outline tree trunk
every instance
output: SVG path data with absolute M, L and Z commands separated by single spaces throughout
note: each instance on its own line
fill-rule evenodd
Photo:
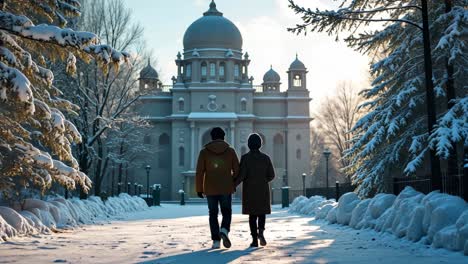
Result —
M 97 143 L 98 153 L 98 157 L 96 166 L 95 171 L 95 180 L 94 187 L 95 195 L 98 196 L 101 194 L 102 175 L 102 171 L 103 153 L 103 143 L 101 139 L 100 138 L 96 141 Z
M 114 168 L 115 162 L 113 162 L 112 170 L 112 174 L 111 187 L 111 196 L 114 196 L 114 187 L 115 189 L 114 185 L 115 175 L 115 170 Z
M 423 27 L 424 58 L 425 74 L 426 99 L 428 123 L 428 136 L 432 135 L 432 130 L 436 123 L 436 109 L 434 92 L 433 85 L 432 61 L 430 37 L 429 24 L 428 13 L 427 0 L 421 0 Z M 440 162 L 438 158 L 434 149 L 430 149 L 430 153 L 431 183 L 432 190 L 442 190 L 442 184 L 441 175 Z
M 455 142 L 451 142 L 451 148 L 448 159 L 448 171 L 447 175 L 449 178 L 450 187 L 449 185 L 449 193 L 457 195 L 459 194 L 456 179 L 459 179 L 458 176 L 459 173 L 457 151 L 457 145 Z M 447 110 L 450 110 L 454 106 L 454 102 L 452 100 L 456 98 L 455 86 L 454 81 L 454 69 L 453 65 L 449 64 L 448 58 L 446 59 L 447 79 L 446 91 L 447 95 Z M 445 12 L 448 13 L 452 10 L 452 0 L 445 0 Z
M 119 195 L 122 191 L 122 182 L 123 166 L 122 162 L 119 163 L 118 176 L 118 193 Z M 119 150 L 119 157 L 122 158 L 123 148 L 123 142 L 121 142 Z
M 126 163 L 125 168 L 125 183 L 127 187 L 126 186 L 127 190 L 127 193 L 130 194 L 130 189 L 128 188 L 130 188 L 128 184 L 129 183 L 128 178 L 128 163 Z
M 79 157 L 79 161 L 80 171 L 87 175 L 88 175 L 89 170 L 88 163 L 88 155 L 87 148 L 85 143 L 81 143 L 78 145 Z M 80 186 L 78 187 L 79 191 L 79 195 L 80 199 L 87 199 L 87 195 Z M 85 136 L 83 139 L 83 142 L 85 142 L 86 138 Z
M 463 171 L 463 175 L 462 179 L 463 187 L 462 189 L 463 193 L 463 197 L 468 203 L 468 165 L 465 164 L 468 164 L 468 147 L 466 144 L 464 147 L 464 158 L 463 167 L 464 167 Z

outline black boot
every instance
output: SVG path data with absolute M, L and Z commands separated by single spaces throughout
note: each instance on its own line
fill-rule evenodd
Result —
M 251 245 L 250 243 L 250 247 L 258 247 L 258 238 L 254 236 L 252 236 L 253 239 Z
M 259 230 L 258 240 L 260 241 L 260 245 L 262 246 L 266 246 L 267 244 L 266 240 L 265 239 L 263 230 Z

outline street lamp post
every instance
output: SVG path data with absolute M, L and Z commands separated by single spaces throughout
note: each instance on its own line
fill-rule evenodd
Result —
M 137 196 L 138 194 L 137 190 L 138 184 L 136 181 L 134 184 L 134 195 Z
M 285 168 L 283 176 L 283 187 L 284 187 L 288 186 L 287 171 Z
M 145 168 L 145 169 L 147 173 L 147 194 L 146 196 L 148 200 L 149 198 L 149 176 L 151 168 L 150 164 L 149 166 L 148 164 Z
M 329 158 L 331 154 L 330 150 L 327 147 L 323 153 L 326 159 L 326 197 L 328 200 L 329 196 L 329 164 Z
M 304 173 L 302 174 L 303 188 L 303 196 L 306 196 L 305 182 L 306 176 L 308 174 Z

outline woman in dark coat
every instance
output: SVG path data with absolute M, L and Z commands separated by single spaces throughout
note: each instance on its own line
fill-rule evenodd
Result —
M 258 247 L 258 240 L 260 240 L 260 245 L 265 246 L 266 242 L 264 235 L 266 215 L 271 213 L 270 191 L 269 182 L 273 180 L 275 175 L 272 163 L 270 157 L 260 151 L 262 144 L 261 137 L 257 134 L 251 134 L 248 139 L 249 152 L 241 157 L 239 173 L 238 177 L 235 180 L 235 186 L 238 186 L 243 181 L 242 194 L 242 214 L 249 214 L 249 224 L 253 241 L 250 247 Z

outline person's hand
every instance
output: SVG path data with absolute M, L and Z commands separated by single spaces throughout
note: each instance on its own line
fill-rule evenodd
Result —
M 203 192 L 197 192 L 198 197 L 203 199 L 204 197 Z

